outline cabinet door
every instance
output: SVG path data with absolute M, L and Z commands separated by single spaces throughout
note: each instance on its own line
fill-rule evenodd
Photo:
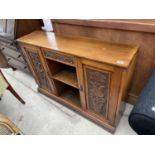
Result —
M 24 46 L 23 48 L 22 46 L 22 50 L 24 54 L 25 55 L 28 62 L 30 68 L 33 74 L 35 79 L 39 86 L 41 88 L 45 90 L 52 91 L 52 88 L 47 76 L 43 66 L 43 64 L 41 60 L 41 58 L 39 54 L 40 53 L 40 49 L 35 47 Z
M 85 65 L 84 66 L 83 65 L 84 69 L 85 82 L 86 88 L 85 88 L 86 93 L 87 107 L 87 111 L 91 112 L 100 116 L 103 117 L 107 118 L 108 108 L 109 90 L 110 84 L 110 80 L 111 74 L 110 72 L 99 69 Z

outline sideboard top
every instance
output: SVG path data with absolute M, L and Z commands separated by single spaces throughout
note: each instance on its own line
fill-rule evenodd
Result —
M 56 34 L 52 32 L 36 31 L 32 32 L 32 33 L 18 39 L 16 40 L 23 43 L 24 43 L 41 47 L 61 52 L 88 59 L 100 62 L 127 68 L 138 49 L 138 47 L 134 45 L 126 45 L 111 43 L 109 43 L 94 39 L 83 37 L 75 37 L 60 35 Z

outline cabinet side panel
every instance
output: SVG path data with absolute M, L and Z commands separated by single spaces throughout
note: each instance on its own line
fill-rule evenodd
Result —
M 115 120 L 117 117 L 117 110 L 119 107 L 120 101 L 121 103 L 122 93 L 122 84 L 121 86 L 122 80 L 122 74 L 123 70 L 121 68 L 115 67 L 115 69 L 113 73 L 112 72 L 111 80 L 110 89 L 109 102 L 108 115 L 108 119 L 110 123 L 110 124 L 114 126 L 115 124 Z

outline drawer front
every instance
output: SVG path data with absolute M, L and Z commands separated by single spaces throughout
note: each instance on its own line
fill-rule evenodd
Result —
M 18 61 L 18 60 L 8 56 L 6 56 L 6 58 L 8 62 L 9 65 L 17 69 L 23 70 L 24 71 L 29 72 L 29 70 L 26 64 L 20 61 Z
M 110 80 L 110 72 L 105 71 L 94 68 L 84 65 L 84 71 L 86 84 L 86 88 L 87 104 L 87 110 L 102 117 L 107 117 L 108 105 L 109 92 Z
M 23 58 L 21 53 L 19 52 L 6 47 L 4 47 L 6 48 L 2 51 L 5 56 L 8 57 L 16 59 L 21 62 L 25 63 L 25 60 Z
M 43 52 L 45 57 L 48 58 L 55 60 L 59 62 L 60 62 L 73 66 L 75 66 L 75 57 L 73 56 L 67 55 L 60 53 L 58 53 L 54 51 L 42 50 L 45 52 Z

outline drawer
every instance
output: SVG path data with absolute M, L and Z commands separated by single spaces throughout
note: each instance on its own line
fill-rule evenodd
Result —
M 9 48 L 5 47 L 6 48 L 2 51 L 3 53 L 6 57 L 10 57 L 18 60 L 19 61 L 24 63 L 25 61 L 23 58 L 21 53 L 17 51 L 13 50 Z
M 23 70 L 28 70 L 27 65 L 26 64 L 19 61 L 11 57 L 7 56 L 6 57 L 6 58 L 8 62 L 9 65 L 15 68 Z
M 65 64 L 72 65 L 70 66 L 75 66 L 75 57 L 70 55 L 68 55 L 54 51 L 47 50 L 43 49 L 44 56 L 49 59 L 55 60 L 56 61 L 61 62 Z

